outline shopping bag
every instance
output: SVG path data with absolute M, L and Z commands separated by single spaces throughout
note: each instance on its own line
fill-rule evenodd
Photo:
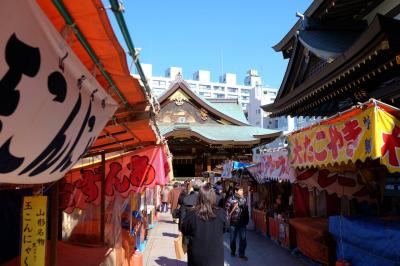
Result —
M 176 257 L 178 259 L 182 259 L 185 254 L 187 250 L 186 245 L 183 244 L 183 238 L 182 234 L 179 234 L 179 235 L 174 241 Z

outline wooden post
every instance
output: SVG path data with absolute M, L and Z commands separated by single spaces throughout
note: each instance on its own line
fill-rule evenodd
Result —
M 101 154 L 101 171 L 102 175 L 101 184 L 101 197 L 100 216 L 100 242 L 104 244 L 105 244 L 105 181 L 106 177 L 105 164 L 105 154 L 104 150 Z
M 212 170 L 211 163 L 211 159 L 209 158 L 207 158 L 207 171 L 211 172 L 210 171 Z
M 58 182 L 56 182 L 53 187 L 51 193 L 51 200 L 52 198 L 51 207 L 51 227 L 50 238 L 51 242 L 50 259 L 50 265 L 53 266 L 57 265 L 57 250 L 58 234 L 59 204 L 59 189 Z

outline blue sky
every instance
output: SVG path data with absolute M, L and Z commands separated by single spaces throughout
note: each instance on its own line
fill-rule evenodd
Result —
M 148 0 L 144 1 L 124 0 L 125 11 L 124 16 L 135 46 L 142 48 L 140 59 L 141 63 L 151 63 L 153 67 L 153 75 L 161 76 L 169 66 L 183 67 L 183 77 L 190 80 L 194 72 L 199 69 L 211 70 L 211 80 L 217 81 L 222 72 L 236 73 L 238 83 L 242 84 L 247 70 L 251 68 L 257 69 L 263 80 L 263 84 L 278 88 L 283 77 L 288 60 L 284 60 L 281 53 L 275 52 L 271 47 L 277 43 L 297 21 L 296 11 L 303 12 L 311 4 L 312 0 L 282 0 L 278 1 L 256 0 L 202 0 L 198 1 L 190 0 Z M 109 16 L 113 24 L 114 29 L 122 45 L 126 45 L 115 22 L 113 14 L 109 10 Z M 108 1 L 104 1 L 107 6 Z

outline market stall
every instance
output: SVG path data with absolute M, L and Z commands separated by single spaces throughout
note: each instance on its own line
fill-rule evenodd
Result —
M 65 259 L 56 255 L 60 247 L 78 253 L 82 243 L 94 246 L 104 245 L 105 241 L 117 250 L 115 237 L 120 236 L 122 217 L 131 215 L 128 197 L 134 192 L 151 185 L 151 167 L 142 170 L 145 158 L 137 158 L 126 165 L 106 164 L 105 157 L 134 150 L 135 155 L 141 149 L 147 156 L 150 152 L 142 147 L 153 148 L 151 165 L 160 158 L 161 169 L 166 169 L 165 156 L 169 151 L 164 145 L 154 118 L 156 111 L 154 98 L 150 95 L 145 77 L 143 85 L 131 75 L 126 59 L 126 55 L 115 35 L 101 1 L 26 1 L 4 1 L 1 11 L 2 35 L 0 70 L 4 73 L 3 85 L 8 88 L 0 91 L 0 114 L 2 118 L 0 140 L 0 198 L 4 198 L 0 209 L 5 210 L 0 221 L 3 242 L 10 247 L 0 255 L 0 265 L 14 257 L 13 263 L 18 262 L 23 265 L 39 265 L 46 259 L 53 265 L 65 265 Z M 33 247 L 21 242 L 29 237 L 41 244 L 37 250 L 40 256 L 33 256 L 31 251 Z M 62 236 L 58 233 L 59 215 L 59 205 L 66 211 Z M 40 220 L 22 227 L 22 222 L 27 223 L 26 215 L 30 215 L 35 211 Z M 65 245 L 58 239 L 70 237 L 71 241 L 79 242 L 80 246 Z M 154 183 L 163 182 L 168 178 L 158 171 L 160 178 L 156 177 Z M 31 202 L 42 198 L 41 205 L 32 207 Z M 127 234 L 122 233 L 122 238 L 131 241 L 130 230 Z M 134 62 L 141 73 L 140 61 L 136 58 Z M 108 249 L 101 258 L 110 259 Z M 119 17 L 121 27 L 125 26 L 123 18 Z M 100 163 L 90 162 L 93 158 L 99 159 Z M 94 252 L 105 249 L 92 247 Z M 118 1 L 110 1 L 111 5 L 118 5 Z M 89 164 L 75 166 L 83 161 Z M 130 39 L 129 50 L 134 46 Z M 44 252 L 48 245 L 51 252 Z M 52 240 L 46 242 L 46 234 Z M 77 264 L 69 260 L 67 265 Z M 143 172 L 149 175 L 139 176 Z M 80 170 L 69 170 L 74 167 Z
M 154 190 L 157 185 L 165 185 L 168 181 L 169 164 L 168 165 L 162 146 L 153 146 L 111 158 L 105 161 L 105 181 L 102 183 L 102 175 L 101 164 L 96 163 L 76 168 L 69 173 L 63 181 L 61 188 L 61 208 L 64 212 L 63 221 L 63 236 L 65 240 L 93 245 L 100 243 L 100 194 L 102 184 L 105 184 L 106 205 L 105 210 L 105 241 L 118 249 L 125 240 L 120 237 L 132 238 L 136 241 L 129 241 L 130 247 L 120 254 L 131 254 L 133 249 L 144 250 L 146 231 L 154 221 L 155 210 L 154 205 Z M 129 233 L 122 233 L 125 229 Z
M 371 216 L 379 218 L 385 215 L 383 202 L 385 198 L 385 185 L 388 178 L 395 173 L 400 171 L 399 157 L 396 149 L 400 142 L 399 133 L 400 123 L 398 119 L 400 113 L 398 109 L 375 100 L 372 100 L 309 127 L 293 133 L 289 136 L 290 150 L 289 158 L 292 166 L 298 168 L 297 179 L 298 186 L 294 189 L 295 212 L 298 201 L 298 213 L 306 218 L 291 218 L 290 223 L 296 231 L 297 246 L 304 254 L 317 261 L 327 264 L 333 263 L 336 259 L 346 259 L 354 265 L 364 265 L 361 259 L 367 255 L 373 257 L 379 265 L 394 265 L 387 262 L 399 257 L 395 252 L 381 253 L 357 242 L 352 242 L 349 238 L 337 233 L 345 231 L 345 223 L 339 222 L 346 216 Z M 353 226 L 354 234 L 360 237 L 387 238 L 387 230 L 394 229 L 393 225 L 386 224 L 385 230 L 380 230 L 373 236 L 366 233 L 361 227 Z M 392 236 L 393 241 L 399 241 L 398 236 Z M 392 219 L 397 219 L 392 212 Z M 367 218 L 361 218 L 365 223 Z
M 295 173 L 294 169 L 290 167 L 288 160 L 288 150 L 283 148 L 265 152 L 261 157 L 261 161 L 254 165 L 248 166 L 246 169 L 256 182 L 252 191 L 252 216 L 256 229 L 260 230 L 264 235 L 268 234 L 270 238 L 280 243 L 283 247 L 290 248 L 293 242 L 289 225 L 288 220 L 292 215 L 292 184 L 295 179 Z

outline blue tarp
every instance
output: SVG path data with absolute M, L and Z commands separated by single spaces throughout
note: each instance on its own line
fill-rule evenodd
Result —
M 233 163 L 233 169 L 236 169 L 234 170 L 247 167 L 251 165 L 252 164 L 246 163 L 235 161 Z
M 329 232 L 335 237 L 337 245 L 337 259 L 343 258 L 349 261 L 352 266 L 371 265 L 396 266 L 400 265 L 400 221 L 385 221 L 374 218 L 354 218 L 335 216 L 329 217 Z

